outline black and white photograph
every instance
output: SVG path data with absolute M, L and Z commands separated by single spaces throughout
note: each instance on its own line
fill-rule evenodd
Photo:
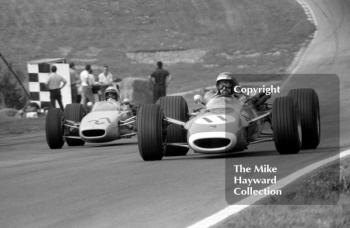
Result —
M 350 0 L 73 0 L 1 0 L 0 8 L 0 228 L 66 228 L 165 227 L 204 228 L 297 227 L 348 228 L 350 224 Z

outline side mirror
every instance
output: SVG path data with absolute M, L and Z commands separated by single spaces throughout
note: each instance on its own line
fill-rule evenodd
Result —
M 204 100 L 203 102 L 203 97 L 201 95 L 197 94 L 195 95 L 194 95 L 193 99 L 195 103 L 196 104 L 200 104 L 205 105 Z

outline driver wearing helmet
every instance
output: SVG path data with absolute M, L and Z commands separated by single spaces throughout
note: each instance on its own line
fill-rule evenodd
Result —
M 109 86 L 105 91 L 105 97 L 106 101 L 117 101 L 119 100 L 119 96 L 118 91 L 115 87 L 111 86 Z
M 246 101 L 251 100 L 256 109 L 261 110 L 265 110 L 266 108 L 266 103 L 265 103 L 271 96 L 264 93 L 260 93 L 255 95 L 256 96 L 250 97 L 248 96 L 243 93 L 239 93 L 235 92 L 235 87 L 239 85 L 238 81 L 234 78 L 232 73 L 228 72 L 222 72 L 217 76 L 216 83 L 217 92 L 216 95 L 220 96 L 224 96 L 228 97 L 233 96 L 240 100 L 243 103 L 248 102 Z
M 137 111 L 137 106 L 134 105 L 130 103 L 130 101 L 126 98 L 123 99 L 123 101 L 120 101 L 120 97 L 118 91 L 119 90 L 112 86 L 109 86 L 105 91 L 105 97 L 106 101 L 113 102 L 117 102 L 122 110 L 126 110 L 131 109 L 134 115 L 136 115 Z
M 217 91 L 211 91 L 207 92 L 204 96 L 204 99 L 205 103 L 211 99 L 212 97 L 217 96 L 234 97 L 238 99 L 243 103 L 247 100 L 247 96 L 242 93 L 239 93 L 235 92 L 235 87 L 239 85 L 238 81 L 234 78 L 234 74 L 230 72 L 222 72 L 217 76 L 216 81 L 216 87 Z
M 226 96 L 232 96 L 237 94 L 234 92 L 234 88 L 239 85 L 238 81 L 234 78 L 232 73 L 228 72 L 221 72 L 217 77 L 216 81 L 217 95 Z

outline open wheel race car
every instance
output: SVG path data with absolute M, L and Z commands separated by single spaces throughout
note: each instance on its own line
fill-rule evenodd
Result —
M 85 144 L 85 142 L 92 142 L 94 143 L 107 142 L 123 138 L 129 138 L 132 136 L 136 135 L 135 129 L 136 111 L 130 104 L 125 104 L 118 102 L 106 101 L 96 102 L 92 109 L 88 114 L 83 105 L 79 104 L 69 104 L 65 107 L 64 112 L 57 108 L 49 109 L 46 119 L 46 139 L 48 146 L 52 149 L 58 149 L 63 147 L 65 141 L 70 146 L 80 146 Z
M 138 112 L 137 125 L 138 146 L 141 157 L 146 161 L 155 160 L 161 160 L 163 156 L 176 156 L 185 155 L 191 148 L 194 152 L 207 154 L 218 153 L 228 153 L 245 150 L 251 144 L 269 141 L 274 141 L 276 149 L 280 154 L 296 154 L 302 149 L 315 149 L 320 143 L 320 117 L 319 102 L 317 94 L 313 89 L 304 88 L 302 89 L 292 89 L 287 96 L 276 98 L 272 105 L 266 103 L 266 95 L 253 103 L 250 98 L 244 102 L 235 97 L 213 96 L 205 105 L 201 97 L 196 99 L 203 104 L 202 108 L 191 114 L 188 113 L 188 106 L 184 98 L 179 96 L 161 97 L 157 104 L 146 104 L 141 106 Z M 269 126 L 267 132 L 265 126 Z

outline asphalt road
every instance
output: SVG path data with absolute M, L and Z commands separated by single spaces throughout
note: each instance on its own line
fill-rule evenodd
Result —
M 0 227 L 182 227 L 193 223 L 227 206 L 225 199 L 225 159 L 221 156 L 207 156 L 190 153 L 187 157 L 167 158 L 159 162 L 143 162 L 138 154 L 136 138 L 102 145 L 89 145 L 77 148 L 65 147 L 61 150 L 49 150 L 46 145 L 43 132 L 36 135 L 0 138 Z M 341 143 L 348 146 L 349 130 L 349 97 L 350 38 L 350 3 L 346 0 L 306 0 L 314 10 L 318 23 L 318 35 L 312 42 L 300 60 L 298 73 L 336 73 L 340 76 L 341 98 Z M 232 155 L 237 163 L 266 163 L 279 168 L 279 177 L 283 177 L 304 166 L 337 153 L 337 128 L 334 122 L 338 117 L 332 109 L 336 107 L 338 92 L 331 90 L 328 77 L 320 77 L 318 81 L 305 77 L 301 79 L 291 79 L 285 88 L 312 86 L 318 91 L 321 100 L 322 130 L 322 142 L 319 149 L 312 151 L 304 151 L 297 155 L 280 156 L 275 151 L 272 143 L 266 143 L 254 146 L 246 153 Z

